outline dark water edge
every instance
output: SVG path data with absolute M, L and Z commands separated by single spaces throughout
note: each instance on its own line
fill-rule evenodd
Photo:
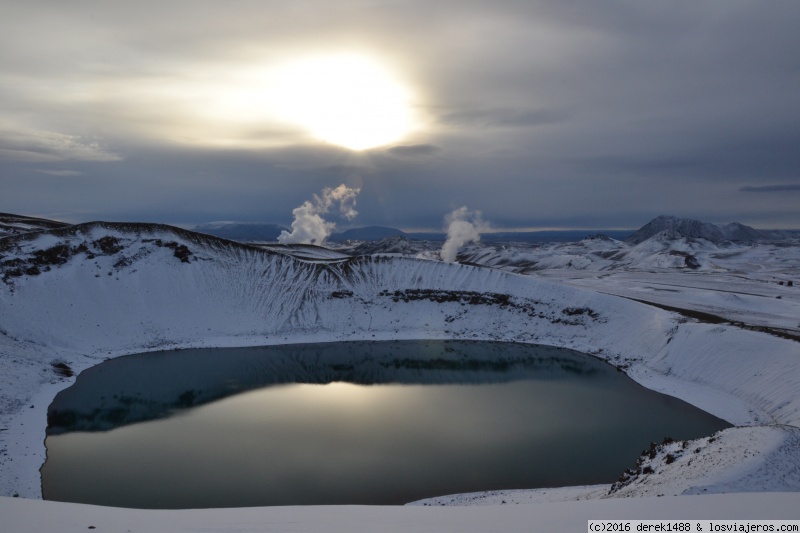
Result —
M 115 358 L 83 372 L 72 386 L 57 395 L 48 412 L 47 460 L 42 468 L 44 499 L 125 507 L 179 508 L 330 504 L 398 504 L 435 495 L 486 490 L 611 483 L 652 440 L 698 438 L 731 425 L 680 400 L 644 388 L 613 367 L 593 357 L 566 349 L 497 342 L 443 341 L 367 341 L 243 348 L 228 348 L 158 352 Z

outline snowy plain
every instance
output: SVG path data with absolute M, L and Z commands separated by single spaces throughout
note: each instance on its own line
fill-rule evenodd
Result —
M 646 508 L 660 517 L 689 517 L 693 509 L 726 518 L 742 512 L 750 519 L 775 506 L 775 514 L 763 518 L 797 518 L 800 486 L 800 344 L 790 337 L 798 326 L 798 288 L 785 284 L 800 274 L 796 247 L 737 252 L 740 286 L 729 284 L 730 271 L 715 265 L 683 272 L 686 256 L 661 249 L 622 269 L 573 269 L 566 260 L 560 268 L 513 267 L 507 248 L 473 246 L 462 251 L 461 261 L 473 264 L 454 264 L 402 255 L 355 257 L 303 249 L 303 260 L 289 250 L 261 249 L 158 225 L 92 223 L 0 239 L 0 486 L 2 514 L 22 531 L 45 530 L 45 522 L 63 517 L 109 521 L 122 530 L 162 520 L 163 530 L 193 530 L 210 521 L 240 532 L 287 520 L 300 520 L 295 530 L 360 530 L 388 529 L 409 530 L 473 530 L 529 528 L 531 522 L 567 524 L 586 510 L 604 516 L 629 517 Z M 651 466 L 652 474 L 633 473 L 613 493 L 606 486 L 519 491 L 435 500 L 434 504 L 494 503 L 482 512 L 451 510 L 429 515 L 407 508 L 287 508 L 178 512 L 132 511 L 23 500 L 42 497 L 38 470 L 45 457 L 44 440 L 47 407 L 56 393 L 73 382 L 53 365 L 64 364 L 76 373 L 111 357 L 162 349 L 381 339 L 465 339 L 498 340 L 559 346 L 590 353 L 619 367 L 645 386 L 681 398 L 738 426 L 707 439 L 661 446 L 638 467 Z M 691 310 L 713 311 L 725 320 L 709 322 L 638 302 L 659 279 L 671 286 L 668 300 L 654 303 Z M 609 502 L 633 496 L 645 497 L 628 506 Z M 662 254 L 661 263 L 644 268 L 647 259 Z M 593 264 L 604 260 L 600 254 L 583 253 Z M 594 502 L 551 503 L 586 499 Z M 716 496 L 680 495 L 726 493 Z M 621 246 L 603 241 L 598 246 Z
M 617 520 L 622 518 L 645 520 L 673 518 L 689 519 L 750 520 L 799 519 L 800 493 L 761 493 L 581 501 L 546 503 L 527 505 L 497 505 L 477 507 L 407 507 L 364 506 L 276 507 L 163 511 L 148 511 L 91 506 L 54 502 L 0 498 L 0 515 L 4 520 L 4 530 L 17 533 L 58 532 L 68 533 L 92 531 L 183 533 L 194 532 L 247 533 L 264 531 L 346 533 L 379 532 L 407 532 L 430 533 L 455 532 L 505 532 L 514 533 L 587 531 L 587 520 Z

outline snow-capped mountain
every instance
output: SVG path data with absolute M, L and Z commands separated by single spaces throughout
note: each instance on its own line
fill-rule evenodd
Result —
M 754 242 L 771 238 L 768 234 L 739 223 L 734 223 L 719 225 L 696 220 L 671 216 L 659 216 L 648 223 L 625 240 L 629 243 L 635 245 L 657 236 L 663 239 L 673 240 L 680 239 L 702 239 L 719 245 L 725 241 Z

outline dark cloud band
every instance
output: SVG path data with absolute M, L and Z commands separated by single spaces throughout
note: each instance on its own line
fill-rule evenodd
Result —
M 740 192 L 755 193 L 787 192 L 800 191 L 800 184 L 793 184 L 789 185 L 780 185 L 758 186 L 744 186 L 739 189 Z

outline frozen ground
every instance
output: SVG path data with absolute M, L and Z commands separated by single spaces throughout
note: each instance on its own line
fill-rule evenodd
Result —
M 375 507 L 355 506 L 329 507 L 291 507 L 158 511 L 110 508 L 34 500 L 23 500 L 0 497 L 0 510 L 4 531 L 19 533 L 50 532 L 69 533 L 93 531 L 102 532 L 155 532 L 164 533 L 215 532 L 223 533 L 280 532 L 334 533 L 397 532 L 433 533 L 452 532 L 468 533 L 475 532 L 586 532 L 588 520 L 623 518 L 645 520 L 672 518 L 690 519 L 751 520 L 799 519 L 800 493 L 786 493 L 736 494 L 605 500 L 471 507 Z
M 683 311 L 686 316 L 719 323 L 732 323 L 800 339 L 800 240 L 795 238 L 749 242 L 713 242 L 703 239 L 660 233 L 635 245 L 599 236 L 590 237 L 576 243 L 513 243 L 469 244 L 458 253 L 460 263 L 485 266 L 508 272 L 524 274 Z M 353 250 L 437 259 L 438 251 L 434 244 L 393 237 L 380 243 L 366 243 Z
M 291 251 L 258 249 L 157 225 L 89 224 L 0 239 L 0 495 L 39 498 L 46 410 L 55 393 L 73 382 L 55 365 L 62 364 L 78 372 L 109 357 L 158 349 L 209 346 L 236 346 L 359 339 L 428 338 L 488 339 L 562 346 L 590 353 L 618 366 L 647 387 L 677 396 L 743 427 L 730 429 L 711 440 L 669 444 L 637 465 L 634 458 L 625 484 L 609 494 L 610 486 L 501 493 L 500 502 L 485 494 L 479 500 L 499 504 L 481 512 L 422 514 L 424 510 L 358 508 L 261 509 L 233 516 L 234 511 L 139 512 L 10 499 L 0 500 L 3 516 L 27 531 L 58 516 L 97 520 L 128 520 L 138 528 L 162 519 L 173 531 L 191 530 L 201 523 L 227 523 L 230 531 L 247 530 L 248 516 L 267 524 L 304 517 L 297 529 L 313 530 L 325 524 L 382 523 L 381 529 L 442 528 L 488 530 L 493 519 L 513 530 L 532 520 L 574 520 L 568 509 L 632 513 L 649 507 L 681 518 L 681 504 L 701 510 L 696 500 L 712 498 L 721 514 L 775 507 L 785 515 L 797 507 L 798 495 L 777 493 L 800 490 L 798 430 L 800 423 L 800 343 L 775 333 L 792 333 L 798 320 L 796 286 L 787 283 L 798 278 L 796 247 L 754 252 L 760 259 L 736 260 L 741 275 L 719 267 L 685 269 L 686 256 L 662 250 L 643 257 L 669 261 L 678 257 L 684 266 L 622 267 L 615 269 L 575 269 L 559 259 L 562 268 L 533 268 L 542 261 L 508 262 L 509 248 L 473 247 L 458 259 L 494 267 L 484 268 L 399 256 L 350 258 L 311 249 L 299 250 L 305 259 L 294 258 Z M 721 321 L 699 320 L 629 299 L 648 301 L 667 292 L 660 305 L 705 311 L 725 318 Z M 625 508 L 607 501 L 632 496 L 661 496 L 675 505 L 649 499 Z M 674 494 L 766 492 L 773 494 L 671 498 Z M 510 515 L 502 500 L 520 503 L 518 514 Z M 542 503 L 600 497 L 604 502 Z M 763 326 L 781 331 L 756 331 L 742 326 Z M 597 246 L 618 247 L 617 243 L 598 240 Z M 738 275 L 744 280 L 737 286 L 729 281 Z
M 793 287 L 787 287 L 751 276 L 722 273 L 628 272 L 597 273 L 558 271 L 544 271 L 537 275 L 572 285 L 671 307 L 702 312 L 717 316 L 724 320 L 785 330 L 786 332 L 800 335 L 800 289 Z

